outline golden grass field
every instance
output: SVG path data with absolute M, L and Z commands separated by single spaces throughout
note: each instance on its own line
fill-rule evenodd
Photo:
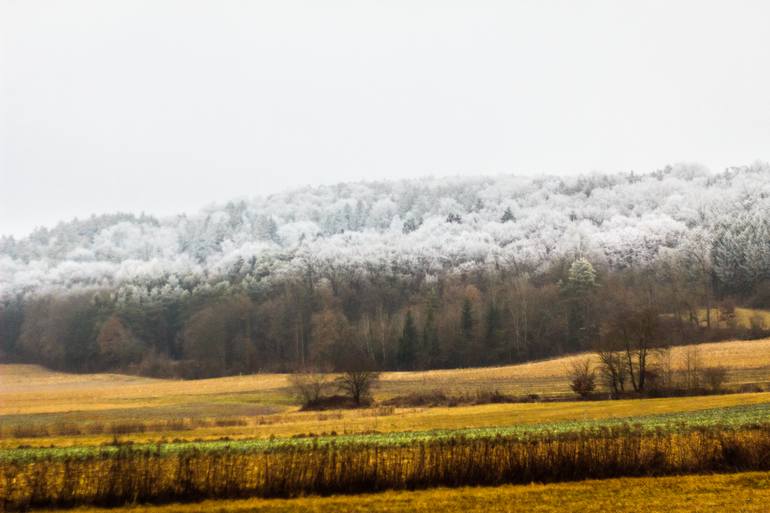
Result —
M 435 429 L 453 429 L 507 426 L 565 421 L 619 418 L 692 411 L 731 406 L 770 403 L 770 392 L 759 393 L 635 400 L 497 404 L 450 407 L 404 408 L 383 411 L 376 408 L 327 412 L 291 412 L 270 416 L 243 418 L 247 425 L 227 427 L 208 427 L 185 431 L 133 433 L 119 437 L 137 442 L 149 442 L 177 438 L 211 440 L 225 436 L 235 439 L 267 438 L 272 436 L 287 437 L 298 435 L 335 433 L 342 434 L 377 432 L 423 431 Z M 111 441 L 113 434 L 86 435 L 75 436 L 49 436 L 37 438 L 16 438 L 4 437 L 0 442 L 0 448 L 16 447 L 21 444 L 41 447 L 50 445 L 63 446 L 96 445 Z M 82 417 L 87 419 L 109 418 L 109 415 Z
M 581 402 L 554 402 L 423 408 L 376 408 L 320 412 L 300 412 L 290 397 L 287 375 L 267 374 L 191 381 L 163 380 L 113 374 L 76 375 L 55 372 L 31 365 L 0 365 L 0 436 L 0 448 L 23 444 L 41 446 L 87 445 L 104 443 L 112 439 L 112 434 L 55 435 L 30 438 L 8 437 L 9 429 L 18 424 L 55 425 L 65 423 L 84 425 L 95 422 L 146 421 L 157 419 L 202 419 L 235 418 L 243 425 L 197 427 L 185 430 L 136 433 L 122 436 L 138 442 L 165 439 L 258 438 L 306 434 L 380 432 L 500 426 L 520 424 L 635 416 L 770 402 L 770 393 L 636 400 Z M 517 394 L 537 393 L 546 396 L 571 396 L 565 375 L 570 362 L 587 355 L 577 355 L 550 360 L 503 367 L 384 373 L 375 394 L 376 401 L 420 390 L 440 389 L 450 394 L 494 389 Z M 752 382 L 766 387 L 770 381 L 770 339 L 753 341 L 733 341 L 698 345 L 703 366 L 722 364 L 730 368 L 729 387 Z M 690 346 L 672 349 L 672 359 L 676 367 Z
M 516 512 L 525 513 L 606 513 L 702 513 L 709 512 L 732 513 L 767 513 L 770 509 L 770 472 L 753 472 L 736 474 L 645 478 L 626 478 L 550 484 L 513 485 L 494 487 L 437 488 L 413 492 L 397 491 L 349 496 L 315 497 L 284 499 L 211 500 L 198 503 L 157 506 L 129 506 L 118 509 L 79 508 L 70 511 L 74 513 L 105 513 L 117 511 L 124 513 L 206 513 L 213 511 L 239 513 L 262 512 L 266 513 L 311 512 L 319 513 L 414 512 L 449 513 Z
M 292 403 L 288 393 L 288 374 L 261 374 L 189 381 L 155 379 L 114 374 L 69 374 L 50 371 L 35 365 L 0 364 L 0 415 L 44 413 L 148 407 L 148 408 L 216 400 L 232 403 L 243 403 L 288 407 Z M 588 357 L 595 359 L 591 354 L 570 356 L 510 366 L 409 372 L 384 372 L 374 398 L 382 399 L 419 390 L 440 389 L 450 393 L 493 389 L 521 395 L 563 396 L 570 395 L 566 374 L 570 364 L 576 360 Z M 770 338 L 750 341 L 728 341 L 672 348 L 673 368 L 681 368 L 684 353 L 692 347 L 699 347 L 702 366 L 721 365 L 730 368 L 729 385 L 751 384 L 770 385 Z

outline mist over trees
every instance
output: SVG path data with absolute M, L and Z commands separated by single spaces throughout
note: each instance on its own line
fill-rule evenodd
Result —
M 24 239 L 0 239 L 0 357 L 5 361 L 28 361 L 75 371 L 114 369 L 148 374 L 192 377 L 314 367 L 344 370 L 352 358 L 366 369 L 412 369 L 508 363 L 591 349 L 600 341 L 634 344 L 635 369 L 644 364 L 648 348 L 659 343 L 680 343 L 718 336 L 719 325 L 698 318 L 698 310 L 729 301 L 756 307 L 770 307 L 770 166 L 760 163 L 715 174 L 694 165 L 677 165 L 652 173 L 529 178 L 514 177 L 430 179 L 376 183 L 353 183 L 304 189 L 207 208 L 196 214 L 160 219 L 144 215 L 114 214 L 61 223 L 52 229 L 40 228 Z M 631 388 L 645 387 L 639 376 L 627 377 Z M 629 332 L 644 333 L 644 343 L 623 336 Z

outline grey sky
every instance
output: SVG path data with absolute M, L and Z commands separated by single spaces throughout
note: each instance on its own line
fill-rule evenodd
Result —
M 770 1 L 462 1 L 191 1 L 72 1 L 0 0 L 0 116 L 0 233 L 24 235 L 37 225 L 54 225 L 58 220 L 115 210 L 167 214 L 195 210 L 209 202 L 268 193 L 297 185 L 427 175 L 652 170 L 676 161 L 700 161 L 713 169 L 770 159 Z

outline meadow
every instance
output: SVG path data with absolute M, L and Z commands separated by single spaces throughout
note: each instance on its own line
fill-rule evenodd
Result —
M 289 384 L 287 374 L 261 374 L 189 381 L 157 379 L 115 374 L 70 374 L 51 371 L 35 365 L 14 365 L 0 364 L 0 415 L 115 410 L 130 408 L 158 408 L 165 414 L 184 407 L 193 413 L 202 402 L 209 408 L 223 403 L 233 408 L 245 404 L 283 408 L 291 406 L 293 402 L 287 391 Z M 383 372 L 375 398 L 380 400 L 425 389 L 441 389 L 450 393 L 494 389 L 517 395 L 537 394 L 543 397 L 563 397 L 571 395 L 566 374 L 570 364 L 587 356 L 594 359 L 594 355 L 575 355 L 511 366 L 408 372 Z M 698 344 L 702 366 L 723 365 L 729 369 L 728 384 L 738 386 L 743 384 L 770 385 L 770 339 Z M 684 353 L 694 346 L 682 346 L 671 349 L 671 357 L 675 368 L 681 368 Z

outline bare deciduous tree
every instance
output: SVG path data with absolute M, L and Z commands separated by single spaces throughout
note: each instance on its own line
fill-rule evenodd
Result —
M 339 390 L 348 395 L 356 405 L 363 405 L 370 397 L 371 390 L 375 385 L 379 378 L 379 372 L 367 370 L 350 370 L 345 372 L 337 378 L 336 383 Z
M 650 306 L 636 307 L 622 304 L 617 306 L 610 318 L 609 328 L 605 336 L 608 340 L 608 347 L 612 348 L 620 346 L 629 380 L 635 392 L 644 392 L 649 371 L 648 366 L 649 358 L 657 348 L 656 345 L 659 341 L 659 314 L 655 308 Z
M 601 363 L 600 372 L 607 387 L 613 397 L 617 397 L 625 391 L 625 387 L 627 372 L 626 362 L 620 352 L 611 350 L 598 350 L 597 354 Z
M 699 346 L 691 346 L 686 349 L 682 358 L 682 364 L 683 384 L 685 389 L 690 390 L 695 390 L 700 387 L 701 369 L 700 361 L 701 359 Z

